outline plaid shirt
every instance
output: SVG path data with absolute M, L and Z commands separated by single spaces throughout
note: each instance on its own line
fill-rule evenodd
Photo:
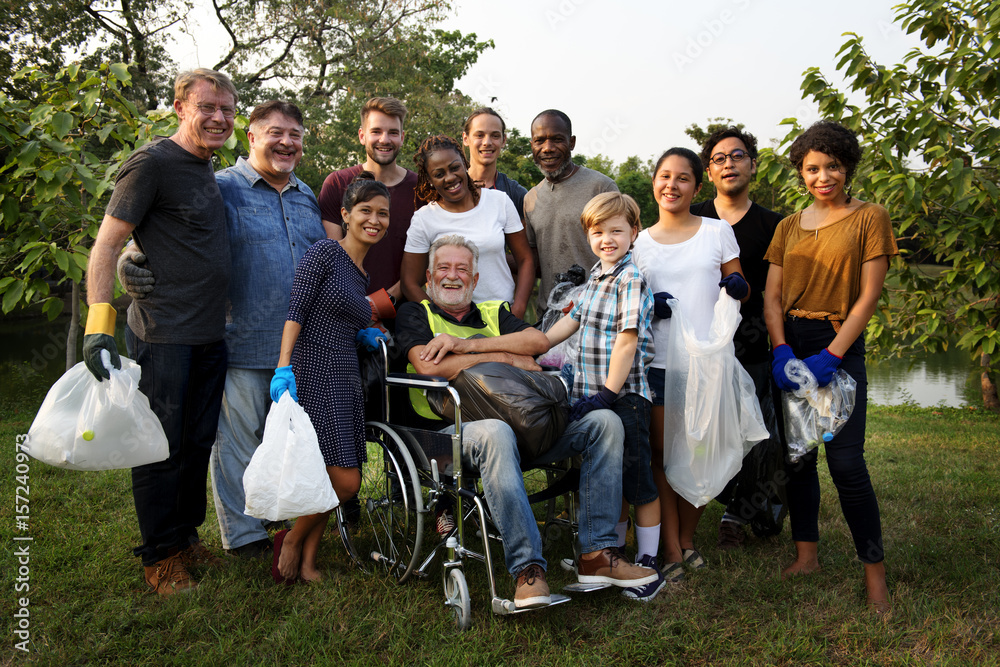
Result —
M 597 393 L 604 385 L 607 379 L 612 352 L 618 333 L 628 329 L 636 329 L 638 333 L 638 344 L 627 378 L 619 394 L 635 393 L 649 400 L 650 392 L 645 373 L 645 367 L 653 358 L 651 322 L 653 306 L 653 298 L 641 273 L 631 261 L 631 250 L 608 273 L 600 274 L 601 262 L 594 266 L 585 290 L 569 315 L 580 322 L 578 354 L 575 365 L 575 374 L 571 397 L 573 401 Z

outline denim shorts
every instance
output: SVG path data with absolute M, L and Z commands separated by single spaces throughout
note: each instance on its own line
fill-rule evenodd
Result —
M 665 369 L 652 367 L 647 368 L 647 381 L 649 385 L 652 396 L 652 405 L 658 407 L 662 407 L 664 403 L 665 373 Z
M 649 427 L 651 407 L 651 402 L 637 394 L 631 393 L 619 397 L 612 405 L 612 409 L 621 419 L 625 432 L 622 471 L 623 496 L 632 506 L 641 506 L 658 499 L 658 491 L 653 478 L 651 466 L 651 453 L 649 441 Z

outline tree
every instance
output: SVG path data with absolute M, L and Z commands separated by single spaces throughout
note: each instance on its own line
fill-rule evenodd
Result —
M 650 159 L 644 164 L 638 156 L 630 156 L 615 169 L 615 181 L 619 190 L 635 199 L 640 208 L 642 225 L 646 227 L 656 224 L 659 214 L 658 207 L 653 198 L 652 189 L 652 171 L 653 165 Z
M 167 101 L 172 90 L 172 80 L 165 74 L 176 67 L 167 53 L 169 29 L 179 24 L 191 9 L 191 3 L 185 0 L 165 3 L 154 0 L 30 0 L 22 3 L 6 2 L 0 17 L 7 48 L 0 52 L 0 64 L 9 72 L 16 72 L 26 67 L 35 67 L 53 75 L 66 64 L 65 54 L 74 53 L 83 69 L 97 69 L 101 63 L 122 62 L 130 64 L 134 84 L 125 91 L 142 111 L 155 109 L 160 101 Z M 5 79 L 0 88 L 14 99 L 20 96 L 15 81 Z M 30 86 L 31 82 L 21 79 L 20 84 Z
M 893 263 L 894 273 L 888 284 L 889 302 L 880 307 L 867 335 L 881 352 L 902 356 L 915 347 L 931 351 L 946 349 L 953 338 L 980 363 L 984 404 L 998 410 L 995 380 L 1000 364 L 1000 236 L 997 232 L 1000 173 L 996 150 L 1000 143 L 1000 4 L 986 0 L 910 0 L 897 6 L 895 20 L 908 34 L 918 34 L 924 46 L 912 49 L 899 64 L 887 68 L 871 60 L 861 37 L 852 32 L 838 53 L 841 58 L 837 66 L 852 92 L 851 98 L 834 88 L 816 67 L 805 71 L 802 96 L 814 99 L 822 115 L 840 122 L 862 135 L 867 158 L 855 178 L 858 195 L 888 208 L 902 245 L 902 259 Z M 766 177 L 769 183 L 789 185 L 795 174 L 776 161 L 768 161 Z M 801 130 L 792 118 L 787 120 L 794 127 L 784 142 L 790 142 Z M 930 258 L 936 268 L 916 263 Z
M 498 170 L 520 183 L 525 188 L 530 189 L 544 178 L 534 161 L 530 146 L 530 136 L 524 136 L 517 128 L 509 127 L 507 135 L 507 144 L 498 159 Z
M 171 134 L 177 119 L 170 113 L 142 115 L 126 94 L 133 79 L 126 64 L 102 64 L 97 70 L 86 70 L 73 63 L 51 74 L 37 68 L 24 69 L 13 77 L 13 83 L 38 92 L 28 99 L 13 99 L 0 91 L 0 226 L 0 291 L 4 315 L 19 307 L 37 305 L 52 320 L 63 310 L 63 300 L 51 291 L 68 281 L 72 286 L 73 320 L 79 320 L 79 286 L 118 168 L 133 150 L 159 134 Z M 76 327 L 70 327 L 67 365 L 74 363 Z M 238 140 L 234 135 L 222 152 L 224 160 L 231 162 Z
M 227 49 L 212 67 L 231 75 L 239 91 L 241 108 L 249 108 L 265 100 L 279 98 L 295 102 L 302 109 L 309 131 L 305 140 L 306 159 L 300 169 L 303 180 L 317 186 L 330 170 L 355 164 L 361 156 L 357 140 L 358 112 L 366 98 L 387 94 L 401 99 L 408 105 L 407 138 L 399 161 L 406 166 L 422 139 L 432 132 L 456 133 L 475 103 L 455 89 L 455 83 L 493 42 L 433 27 L 451 10 L 448 0 L 211 0 L 217 24 L 204 26 L 205 32 L 224 38 Z M 170 73 L 177 69 L 168 54 L 171 30 L 187 30 L 184 19 L 191 7 L 191 0 L 31 0 L 0 16 L 9 49 L 0 53 L 0 63 L 11 67 L 36 66 L 52 74 L 64 65 L 64 53 L 75 53 L 84 67 L 96 68 L 101 62 L 128 61 L 135 85 L 128 92 L 141 111 L 168 105 L 172 98 Z M 24 93 L 0 87 L 15 98 Z

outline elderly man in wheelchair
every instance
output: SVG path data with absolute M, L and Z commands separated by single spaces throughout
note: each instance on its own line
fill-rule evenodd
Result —
M 544 334 L 512 315 L 504 302 L 471 302 L 477 279 L 478 248 L 460 235 L 440 237 L 430 248 L 426 290 L 430 301 L 404 303 L 396 319 L 396 342 L 416 373 L 453 379 L 464 369 L 485 361 L 501 361 L 526 370 L 542 370 L 532 358 L 550 347 Z M 548 451 L 533 463 L 542 464 L 579 456 L 580 460 L 577 579 L 580 584 L 607 584 L 622 587 L 640 586 L 658 578 L 655 570 L 633 564 L 620 553 L 615 528 L 620 514 L 623 428 L 618 417 L 611 410 L 595 410 L 567 426 Z M 507 423 L 492 418 L 464 423 L 462 433 L 462 463 L 479 472 L 486 501 L 502 539 L 507 569 L 516 580 L 514 604 L 519 609 L 546 606 L 551 600 L 542 548 L 542 539 L 526 493 L 515 434 Z

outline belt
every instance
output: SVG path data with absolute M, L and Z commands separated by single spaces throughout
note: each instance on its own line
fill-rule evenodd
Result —
M 786 318 L 793 320 L 802 319 L 822 321 L 829 321 L 834 329 L 835 333 L 839 333 L 842 325 L 842 321 L 838 319 L 834 319 L 835 313 L 824 311 L 809 311 L 795 308 L 788 311 Z

